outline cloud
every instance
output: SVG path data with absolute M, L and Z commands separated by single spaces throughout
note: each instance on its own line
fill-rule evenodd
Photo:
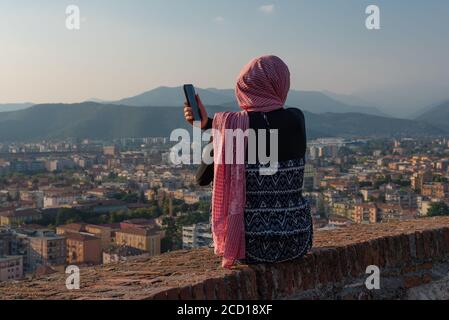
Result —
M 218 16 L 214 18 L 214 22 L 218 24 L 221 24 L 225 22 L 225 18 L 221 16 Z
M 273 4 L 269 4 L 265 5 L 261 5 L 263 6 L 259 7 L 259 11 L 263 12 L 264 13 L 269 14 L 273 13 L 275 9 L 275 5 Z

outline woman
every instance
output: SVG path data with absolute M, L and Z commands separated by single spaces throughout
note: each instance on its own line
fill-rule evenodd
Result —
M 312 245 L 313 230 L 309 204 L 302 194 L 306 147 L 306 134 L 304 116 L 300 110 L 295 108 L 289 109 L 284 108 L 290 86 L 290 73 L 285 63 L 277 56 L 263 56 L 253 60 L 243 68 L 238 78 L 236 89 L 236 96 L 242 112 L 228 112 L 215 114 L 214 121 L 210 119 L 199 97 L 197 96 L 202 116 L 202 129 L 213 129 L 214 165 L 201 164 L 197 174 L 197 181 L 203 187 L 213 182 L 212 211 L 212 228 L 216 254 L 223 257 L 223 267 L 229 268 L 239 261 L 249 264 L 279 262 L 298 258 L 306 254 Z M 228 150 L 224 147 L 233 141 L 226 141 L 226 135 L 221 133 L 228 129 L 240 129 L 244 131 L 250 128 L 256 130 L 278 129 L 278 170 L 273 176 L 261 175 L 260 168 L 265 167 L 258 162 L 254 164 L 224 164 Z M 185 117 L 189 123 L 194 123 L 191 109 L 186 102 L 184 109 Z M 236 148 L 232 148 L 235 157 Z M 269 144 L 269 137 L 265 143 Z

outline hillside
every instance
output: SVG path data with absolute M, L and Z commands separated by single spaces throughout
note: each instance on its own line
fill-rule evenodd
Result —
M 187 128 L 181 108 L 171 107 L 135 107 L 111 105 L 107 105 L 91 102 L 79 104 L 53 104 L 37 105 L 24 110 L 0 113 L 0 141 L 34 141 L 43 139 L 78 138 L 109 139 L 127 137 L 169 136 L 174 128 Z M 441 134 L 443 131 L 426 124 L 410 120 L 393 119 L 353 113 L 345 114 L 326 114 L 318 115 L 305 111 L 309 138 L 332 136 L 374 136 L 409 135 L 424 135 Z M 216 106 L 207 108 L 211 116 L 216 112 L 230 110 L 224 107 Z
M 14 103 L 12 104 L 0 104 L 0 112 L 4 112 L 15 111 L 25 109 L 30 107 L 34 104 L 32 103 Z
M 449 131 L 449 100 L 445 102 L 433 107 L 429 109 L 421 115 L 416 118 L 416 120 L 424 122 L 439 128 L 446 131 Z
M 310 131 L 315 136 L 354 136 L 358 137 L 369 136 L 387 137 L 396 136 L 422 136 L 448 134 L 448 132 L 425 123 L 417 121 L 383 117 L 356 113 L 336 114 L 328 113 L 319 115 L 307 112 L 305 112 L 308 127 Z

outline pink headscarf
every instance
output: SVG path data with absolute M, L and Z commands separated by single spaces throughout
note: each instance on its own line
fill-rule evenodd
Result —
M 225 129 L 240 129 L 246 132 L 249 128 L 249 119 L 248 112 L 269 112 L 283 108 L 290 88 L 290 73 L 286 64 L 279 58 L 275 56 L 263 56 L 253 60 L 243 68 L 238 78 L 236 89 L 236 97 L 243 112 L 233 112 L 217 113 L 214 118 L 213 125 L 213 131 L 220 134 L 217 138 L 214 134 L 214 178 L 212 204 L 212 228 L 216 254 L 223 257 L 222 266 L 229 269 L 236 261 L 245 258 L 245 230 L 244 213 L 246 202 L 246 187 L 245 164 L 236 164 L 236 142 L 233 148 L 234 164 L 225 164 L 227 143 L 231 143 L 235 141 L 226 141 Z

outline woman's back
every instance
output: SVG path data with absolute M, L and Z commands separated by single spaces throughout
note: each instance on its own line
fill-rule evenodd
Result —
M 294 108 L 287 108 L 265 113 L 253 112 L 249 113 L 249 127 L 257 132 L 257 130 L 268 130 L 273 129 L 278 130 L 278 161 L 284 161 L 304 158 L 306 153 L 307 143 L 305 123 L 304 116 L 301 110 Z M 196 177 L 197 183 L 201 186 L 207 186 L 213 181 L 214 175 L 214 164 L 208 165 L 204 164 L 198 169 Z M 266 149 L 269 154 L 270 146 L 269 132 L 266 135 Z M 210 120 L 204 130 L 211 129 L 212 120 Z M 256 149 L 258 154 L 258 147 L 259 143 L 257 133 L 256 135 Z
M 259 130 L 278 130 L 278 160 L 283 161 L 300 158 L 304 158 L 306 152 L 307 142 L 304 116 L 301 110 L 294 108 L 288 108 L 265 113 L 259 112 L 249 112 L 249 124 L 250 128 L 256 131 Z M 267 132 L 266 150 L 270 150 L 270 142 L 269 135 Z
M 246 196 L 245 219 L 246 263 L 277 262 L 294 259 L 302 256 L 312 247 L 313 230 L 309 204 L 302 194 L 306 146 L 306 141 L 304 117 L 301 111 L 297 109 L 283 109 L 267 113 L 249 113 L 250 128 L 255 130 L 272 129 L 278 130 L 279 138 L 278 157 L 279 161 L 277 170 L 274 175 L 262 175 L 260 170 L 263 166 L 259 164 L 246 164 Z

